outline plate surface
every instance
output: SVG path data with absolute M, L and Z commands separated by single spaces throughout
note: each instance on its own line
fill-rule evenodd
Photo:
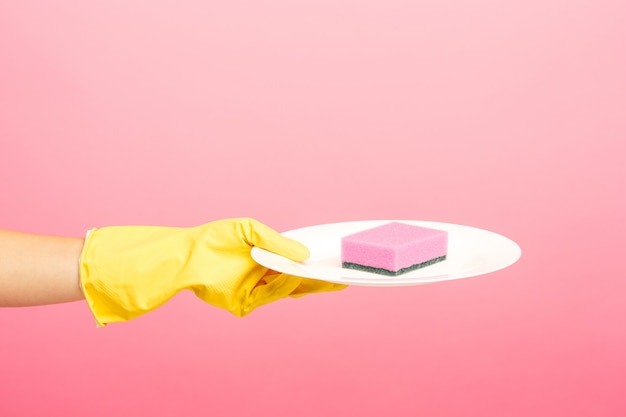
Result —
M 311 257 L 304 262 L 298 263 L 257 247 L 252 247 L 251 256 L 256 262 L 270 269 L 292 275 L 350 285 L 373 286 L 397 286 L 416 285 L 448 280 L 465 278 L 490 273 L 508 267 L 517 261 L 521 255 L 521 249 L 515 242 L 503 236 L 489 231 L 462 225 L 435 222 L 408 220 L 371 220 L 326 224 L 297 229 L 282 233 L 283 235 L 301 242 L 310 249 Z M 341 268 L 341 237 L 387 223 L 394 221 L 448 231 L 448 253 L 447 260 L 394 277 L 367 272 Z

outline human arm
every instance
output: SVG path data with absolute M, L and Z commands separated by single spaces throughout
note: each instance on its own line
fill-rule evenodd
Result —
M 39 235 L 5 230 L 0 230 L 0 307 L 32 306 L 59 303 L 82 300 L 84 297 L 79 285 L 79 259 L 84 240 L 80 238 Z
M 309 255 L 308 249 L 300 243 L 287 238 L 265 225 L 251 218 L 220 220 L 189 228 L 146 226 L 116 226 L 92 229 L 85 239 L 31 235 L 14 232 L 2 232 L 0 239 L 0 306 L 23 306 L 55 303 L 85 299 L 99 326 L 129 320 L 156 309 L 180 291 L 191 290 L 203 301 L 242 317 L 261 306 L 286 297 L 298 297 L 307 294 L 340 290 L 346 286 L 322 281 L 286 275 L 266 268 L 256 263 L 250 255 L 251 247 L 257 246 L 296 261 L 304 261 Z

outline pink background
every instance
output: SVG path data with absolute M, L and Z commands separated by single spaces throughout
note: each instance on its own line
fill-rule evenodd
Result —
M 514 239 L 523 248 L 522 260 L 507 270 L 477 278 L 409 288 L 349 288 L 342 292 L 277 302 L 241 320 L 183 293 L 155 312 L 128 323 L 97 329 L 84 303 L 0 310 L 0 415 L 279 416 L 620 416 L 626 414 L 626 302 L 626 264 L 623 259 L 626 108 L 626 6 L 619 0 L 452 0 L 83 1 L 48 2 L 27 0 L 0 4 L 0 228 L 40 233 L 82 236 L 87 228 L 118 224 L 194 225 L 225 217 L 252 216 L 282 231 L 327 222 L 368 219 L 411 219 L 453 222 L 489 229 Z

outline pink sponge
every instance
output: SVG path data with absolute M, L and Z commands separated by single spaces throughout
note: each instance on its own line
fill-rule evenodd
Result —
M 341 243 L 342 266 L 345 268 L 362 270 L 385 275 L 395 276 L 445 260 L 447 255 L 448 237 L 448 231 L 439 230 L 397 222 L 392 222 L 380 226 L 365 230 L 343 237 Z

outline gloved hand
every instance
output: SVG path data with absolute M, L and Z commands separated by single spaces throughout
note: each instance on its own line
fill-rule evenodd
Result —
M 85 241 L 80 260 L 80 282 L 87 302 L 98 324 L 102 326 L 112 322 L 126 321 L 156 309 L 181 290 L 189 289 L 207 303 L 223 308 L 241 318 L 257 307 L 288 296 L 299 296 L 311 293 L 339 290 L 346 286 L 321 281 L 281 274 L 257 264 L 250 256 L 251 246 L 257 246 L 296 261 L 302 261 L 309 257 L 309 250 L 300 243 L 285 237 L 258 221 L 246 218 L 221 220 L 190 228 L 142 226 L 117 226 L 91 230 Z

